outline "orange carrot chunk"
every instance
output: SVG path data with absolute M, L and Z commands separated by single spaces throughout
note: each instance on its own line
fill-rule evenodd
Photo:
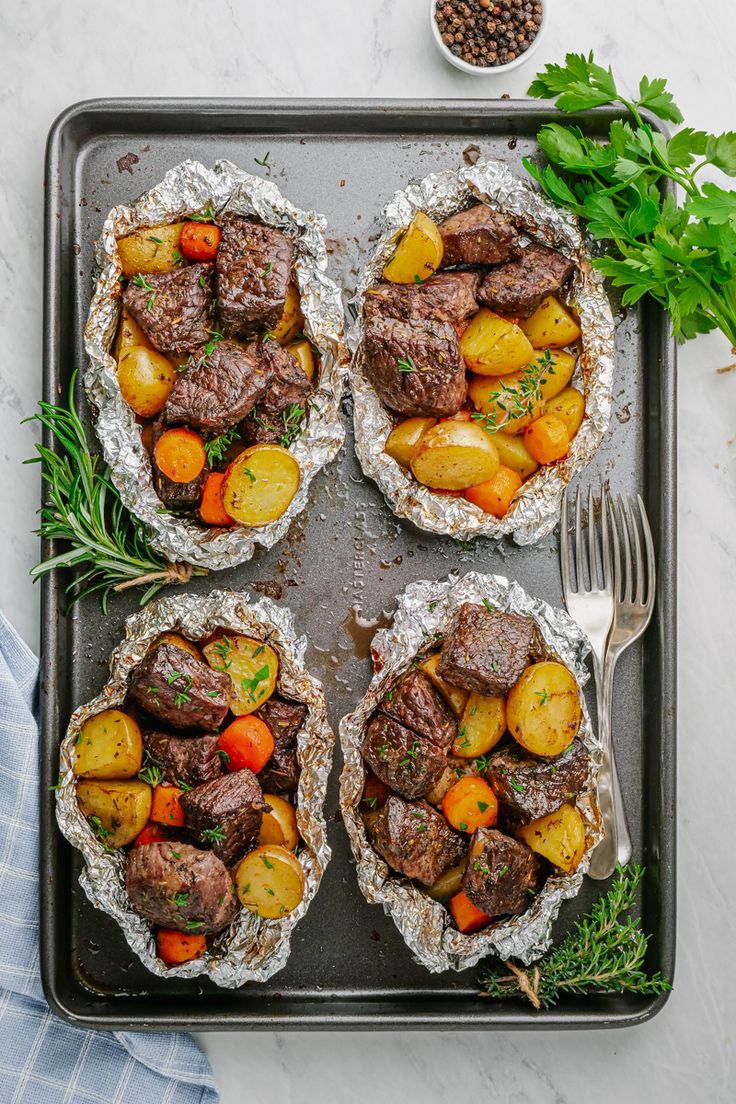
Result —
M 156 935 L 157 953 L 159 958 L 168 965 L 177 965 L 200 957 L 206 951 L 206 938 L 203 934 L 187 933 L 172 929 L 159 928 Z
M 225 477 L 224 473 L 213 472 L 209 475 L 206 480 L 200 505 L 200 516 L 205 523 L 214 526 L 223 527 L 233 525 L 234 521 L 225 510 L 222 500 L 222 489 Z
M 225 753 L 227 766 L 230 772 L 248 768 L 255 773 L 259 772 L 274 752 L 274 739 L 270 729 L 263 721 L 252 715 L 245 715 L 239 717 L 222 732 L 218 740 L 218 749 Z
M 134 848 L 146 845 L 155 842 L 163 841 L 168 839 L 170 834 L 163 825 L 155 823 L 148 823 L 133 841 L 132 846 Z
M 219 247 L 221 235 L 220 229 L 212 223 L 190 222 L 185 224 L 182 230 L 180 244 L 180 251 L 187 259 L 196 262 L 210 262 L 215 260 Z
M 471 835 L 476 828 L 492 826 L 496 821 L 498 813 L 497 799 L 491 787 L 483 780 L 474 776 L 466 776 L 453 785 L 448 791 L 443 799 L 442 808 L 445 817 L 453 827 Z
M 183 827 L 185 823 L 184 813 L 179 802 L 180 796 L 184 791 L 177 787 L 169 784 L 160 784 L 155 787 L 153 791 L 150 819 L 156 823 L 171 827 Z
M 507 513 L 513 498 L 520 487 L 522 482 L 520 475 L 504 465 L 500 465 L 493 477 L 473 487 L 468 488 L 464 493 L 466 499 L 484 511 L 501 519 Z
M 479 910 L 462 891 L 450 898 L 448 904 L 457 928 L 463 933 L 472 933 L 480 930 L 490 923 L 491 917 Z
M 176 483 L 188 483 L 196 479 L 203 469 L 207 460 L 204 444 L 201 437 L 192 430 L 184 428 L 176 428 L 164 432 L 155 445 L 154 456 L 157 466 L 164 475 Z
M 524 431 L 524 443 L 528 451 L 539 464 L 546 464 L 559 460 L 567 454 L 570 443 L 570 437 L 566 426 L 562 419 L 552 414 L 545 414 L 530 424 Z

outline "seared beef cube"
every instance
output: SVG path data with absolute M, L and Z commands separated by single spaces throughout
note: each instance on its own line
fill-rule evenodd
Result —
M 131 675 L 130 696 L 146 712 L 174 728 L 197 728 L 209 732 L 217 730 L 227 713 L 231 678 L 225 673 L 213 671 L 207 664 L 175 645 L 162 643 L 150 650 Z
M 203 851 L 185 843 L 165 841 L 147 844 L 133 849 L 128 853 L 126 867 L 126 889 L 132 905 L 136 912 L 154 924 L 194 934 L 204 934 L 218 932 L 229 924 L 238 910 L 230 875 L 221 860 L 210 851 Z
M 163 419 L 170 425 L 184 424 L 193 429 L 219 435 L 242 420 L 266 394 L 272 381 L 271 361 L 262 356 L 260 343 L 253 342 L 246 346 L 227 340 L 221 340 L 211 346 L 209 355 L 204 347 L 197 350 L 193 357 L 193 363 L 175 382 L 163 410 Z
M 558 291 L 570 277 L 575 267 L 573 262 L 562 253 L 534 242 L 523 250 L 519 259 L 500 266 L 490 271 L 481 284 L 478 295 L 480 301 L 501 314 L 527 317 L 533 313 L 545 297 Z
M 183 783 L 187 786 L 194 787 L 218 777 L 222 774 L 222 760 L 217 751 L 217 736 L 207 735 L 197 737 L 177 736 L 172 734 L 159 732 L 146 732 L 144 736 L 144 746 L 149 756 L 163 771 L 163 780 L 173 784 Z
M 256 776 L 251 770 L 246 768 L 222 776 L 195 788 L 180 797 L 180 804 L 184 814 L 186 826 L 203 845 L 210 846 L 216 855 L 228 866 L 233 865 L 255 846 L 260 831 L 263 813 L 270 810 L 270 806 L 264 801 L 261 787 Z
M 450 216 L 440 224 L 439 228 L 443 243 L 442 267 L 462 264 L 498 264 L 517 256 L 520 250 L 516 231 L 511 221 L 502 214 L 481 203 Z
M 300 772 L 297 755 L 298 735 L 307 716 L 307 707 L 299 703 L 284 700 L 274 695 L 255 714 L 267 724 L 274 738 L 274 751 L 258 776 L 264 792 L 280 792 L 293 793 L 297 790 Z
M 383 714 L 379 713 L 368 723 L 362 749 L 363 757 L 378 778 L 393 790 L 407 798 L 421 797 L 440 779 L 446 764 L 446 755 L 436 745 Z
M 181 511 L 193 510 L 199 507 L 207 478 L 211 469 L 207 463 L 195 479 L 185 483 L 177 483 L 161 472 L 156 462 L 154 449 L 157 441 L 167 428 L 158 418 L 153 424 L 151 460 L 154 490 L 165 507 L 170 510 Z
M 491 828 L 479 828 L 473 833 L 468 854 L 468 864 L 462 882 L 462 890 L 476 907 L 491 917 L 522 913 L 530 906 L 539 883 L 540 861 L 527 845 Z
M 492 696 L 504 695 L 517 681 L 527 665 L 533 632 L 533 622 L 528 618 L 499 611 L 491 611 L 479 605 L 464 603 L 458 610 L 450 632 L 444 642 L 438 667 L 439 675 L 453 685 Z
M 216 261 L 218 310 L 225 333 L 229 336 L 248 337 L 276 326 L 284 310 L 291 273 L 293 252 L 291 242 L 280 230 L 257 223 L 237 215 L 225 215 L 220 222 L 222 235 Z
M 576 739 L 565 752 L 552 760 L 542 760 L 527 754 L 517 747 L 510 747 L 496 753 L 492 756 L 485 775 L 508 819 L 514 823 L 527 823 L 553 812 L 566 803 L 574 801 L 584 786 L 588 775 L 589 757 L 582 740 Z
M 242 438 L 247 444 L 264 443 L 288 445 L 293 437 L 298 435 L 298 429 L 306 413 L 307 400 L 313 389 L 306 374 L 295 357 L 273 340 L 266 340 L 261 345 L 261 357 L 270 367 L 270 382 L 267 392 L 244 421 L 242 427 Z
M 391 318 L 418 319 L 459 323 L 477 312 L 478 308 L 476 297 L 480 282 L 480 273 L 473 271 L 440 273 L 432 276 L 419 285 L 402 285 L 382 282 L 367 292 L 365 299 L 365 313 L 366 319 L 378 316 Z
M 434 885 L 447 870 L 461 862 L 467 851 L 467 840 L 449 826 L 442 815 L 425 802 L 407 802 L 391 794 L 375 819 L 370 830 L 372 843 L 375 849 L 393 869 L 428 886 Z
M 155 348 L 162 352 L 191 350 L 207 341 L 214 326 L 213 289 L 213 272 L 211 264 L 194 264 L 174 271 L 135 277 L 128 284 L 123 294 L 123 302 L 135 320 L 141 327 Z
M 467 390 L 464 364 L 460 355 L 457 334 L 450 323 L 418 320 L 411 321 L 374 317 L 366 325 L 364 347 L 367 374 L 381 400 L 391 409 L 407 415 L 443 416 L 456 413 L 464 404 Z
M 429 740 L 439 748 L 446 751 L 457 734 L 457 723 L 428 678 L 420 671 L 412 670 L 390 691 L 384 697 L 380 707 L 382 711 L 408 729 Z

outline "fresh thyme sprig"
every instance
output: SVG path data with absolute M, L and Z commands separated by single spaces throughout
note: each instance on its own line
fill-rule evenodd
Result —
M 169 563 L 152 550 L 146 530 L 127 512 L 111 479 L 110 470 L 101 457 L 90 452 L 84 429 L 74 408 L 75 372 L 71 380 L 67 407 L 40 402 L 38 412 L 24 421 L 39 423 L 53 435 L 60 449 L 55 451 L 41 443 L 35 446 L 38 455 L 24 462 L 41 464 L 41 475 L 47 491 L 40 513 L 41 523 L 37 532 L 43 539 L 66 542 L 67 548 L 32 568 L 30 574 L 35 580 L 57 568 L 83 568 L 66 587 L 70 607 L 83 596 L 98 592 L 105 612 L 110 592 L 145 585 L 140 604 L 144 604 L 168 583 L 184 583 L 194 574 L 205 574 L 203 570 L 179 563 Z
M 547 376 L 556 374 L 550 350 L 548 348 L 525 367 L 513 385 L 506 384 L 501 376 L 499 380 L 499 390 L 494 402 L 503 412 L 501 416 L 495 411 L 491 414 L 478 412 L 472 414 L 472 419 L 480 424 L 482 429 L 490 433 L 497 432 L 518 418 L 528 415 L 534 415 L 542 399 L 541 386 Z
M 208 462 L 211 465 L 222 460 L 229 447 L 240 438 L 240 434 L 236 426 L 210 441 L 206 441 L 204 446 Z
M 637 919 L 621 916 L 631 909 L 644 869 L 636 864 L 617 868 L 617 877 L 608 892 L 599 898 L 590 911 L 559 946 L 531 967 L 524 969 L 510 961 L 485 967 L 482 973 L 483 996 L 499 999 L 523 995 L 536 1009 L 551 1007 L 564 993 L 585 994 L 591 992 L 629 992 L 644 995 L 659 995 L 671 989 L 671 982 L 658 972 L 650 976 L 643 968 L 649 937 L 642 932 Z

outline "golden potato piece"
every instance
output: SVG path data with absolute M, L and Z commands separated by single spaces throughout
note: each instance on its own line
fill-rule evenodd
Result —
M 77 785 L 77 798 L 81 812 L 89 820 L 91 828 L 100 841 L 109 848 L 119 848 L 131 843 L 147 823 L 151 809 L 152 791 L 150 786 L 140 780 L 106 781 L 81 780 Z
M 138 230 L 127 236 L 118 240 L 117 246 L 124 276 L 166 272 L 175 269 L 183 260 L 179 251 L 182 230 L 185 223 L 173 223 Z
M 175 369 L 166 357 L 154 350 L 140 346 L 133 346 L 123 357 L 118 366 L 118 381 L 121 393 L 127 404 L 141 417 L 150 418 L 156 416 L 163 408 L 175 381 L 177 374 Z
M 200 649 L 197 644 L 180 634 L 174 631 L 170 631 L 162 634 L 156 641 L 152 648 L 162 643 L 167 643 L 177 647 L 187 652 L 201 662 L 203 657 Z
M 534 821 L 517 829 L 517 835 L 534 851 L 564 871 L 571 873 L 577 869 L 585 850 L 585 826 L 582 816 L 576 807 L 566 804 L 556 811 Z
M 410 417 L 396 425 L 387 439 L 384 451 L 403 467 L 408 468 L 415 451 L 426 432 L 437 424 L 437 419 L 430 417 Z
M 484 755 L 498 743 L 506 731 L 506 702 L 503 696 L 488 696 L 471 691 L 459 722 L 458 734 L 452 746 L 452 753 L 457 756 L 471 758 Z
M 507 728 L 520 745 L 533 754 L 543 757 L 555 757 L 565 750 L 578 733 L 582 718 L 579 686 L 573 674 L 561 663 L 554 661 L 543 661 L 527 667 L 507 696 Z
M 477 410 L 487 416 L 489 430 L 502 430 L 511 435 L 519 433 L 541 415 L 545 402 L 557 395 L 567 386 L 574 372 L 576 361 L 572 355 L 561 351 L 552 351 L 547 361 L 546 350 L 523 368 L 499 378 L 474 375 L 470 377 L 468 389 L 470 397 Z
M 581 334 L 579 326 L 568 310 L 554 296 L 547 296 L 533 314 L 527 319 L 521 320 L 519 325 L 534 348 L 539 349 L 548 347 L 553 348 L 563 347 L 577 340 Z
M 278 655 L 272 647 L 255 638 L 239 635 L 222 634 L 215 637 L 203 647 L 204 657 L 211 668 L 228 674 L 231 679 L 231 691 L 228 703 L 231 712 L 237 716 L 252 713 L 265 703 L 275 690 L 278 673 Z
M 256 846 L 239 864 L 235 876 L 236 893 L 243 907 L 265 919 L 276 919 L 286 915 L 295 909 L 301 901 L 304 893 L 304 873 L 297 857 L 285 848 L 277 845 Z
M 538 469 L 539 465 L 529 452 L 520 436 L 514 436 L 500 431 L 492 434 L 492 440 L 497 449 L 501 464 L 516 472 L 521 476 L 522 480 L 526 479 Z
M 581 425 L 585 411 L 585 399 L 582 393 L 576 388 L 570 387 L 564 390 L 545 404 L 543 413 L 556 416 L 564 422 L 570 439 L 574 437 Z
M 317 356 L 314 348 L 308 339 L 304 338 L 287 344 L 287 351 L 291 353 L 298 361 L 308 379 L 312 381 L 315 375 L 317 364 Z
M 443 252 L 443 243 L 438 227 L 424 212 L 418 211 L 407 229 L 399 239 L 393 255 L 383 270 L 384 279 L 394 283 L 403 284 L 420 283 L 431 275 L 441 264 Z
M 298 490 L 300 482 L 300 467 L 298 462 L 288 450 L 276 444 L 259 444 L 246 449 L 240 453 L 226 471 L 222 492 L 222 501 L 227 514 L 240 524 L 252 527 L 262 527 L 279 518 L 287 509 Z
M 112 348 L 111 354 L 118 364 L 133 347 L 138 346 L 148 349 L 154 349 L 143 330 L 123 305 L 120 318 Z
M 498 315 L 486 308 L 481 308 L 473 317 L 460 338 L 460 351 L 468 368 L 481 375 L 502 376 L 528 364 L 534 354 L 533 347 L 518 325 Z
M 467 866 L 467 858 L 462 862 L 446 871 L 438 880 L 437 882 L 426 890 L 429 897 L 442 902 L 446 901 L 460 891 L 462 879 Z
M 433 489 L 462 490 L 483 482 L 494 475 L 499 465 L 498 453 L 489 435 L 474 422 L 447 420 L 437 424 L 424 435 L 411 460 L 411 470 L 419 482 Z
M 298 831 L 295 811 L 292 805 L 283 798 L 277 795 L 264 793 L 264 799 L 271 807 L 271 811 L 263 814 L 261 828 L 258 838 L 258 843 L 262 845 L 276 844 L 291 852 L 295 851 L 298 841 Z
M 418 666 L 427 676 L 446 701 L 454 715 L 458 718 L 462 713 L 469 694 L 467 690 L 454 686 L 447 682 L 438 674 L 437 669 L 440 659 L 439 651 L 421 661 Z
M 300 304 L 300 297 L 298 289 L 295 283 L 291 281 L 288 286 L 284 310 L 279 321 L 270 333 L 281 345 L 288 345 L 302 329 L 304 324 L 304 320 Z
M 75 775 L 93 779 L 125 779 L 134 777 L 141 768 L 143 752 L 142 737 L 138 724 L 131 716 L 117 709 L 107 709 L 86 721 L 81 730 L 75 747 L 73 770 Z

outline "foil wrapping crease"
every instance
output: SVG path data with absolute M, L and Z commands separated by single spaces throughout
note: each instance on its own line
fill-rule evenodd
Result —
M 251 175 L 225 160 L 218 160 L 211 170 L 191 159 L 171 169 L 160 183 L 131 205 L 114 207 L 108 215 L 95 251 L 99 271 L 85 330 L 85 348 L 89 359 L 83 382 L 95 419 L 95 428 L 115 484 L 126 507 L 142 521 L 151 533 L 151 545 L 172 561 L 182 561 L 214 570 L 225 569 L 251 559 L 258 545 L 269 549 L 285 535 L 292 521 L 306 506 L 310 482 L 316 473 L 335 458 L 345 438 L 339 408 L 346 374 L 343 309 L 340 290 L 327 275 L 328 260 L 324 238 L 326 222 L 321 214 L 299 210 L 287 200 L 273 182 Z M 217 216 L 225 211 L 255 218 L 286 233 L 294 245 L 294 267 L 299 288 L 306 332 L 321 354 L 320 371 L 308 409 L 304 431 L 289 448 L 302 468 L 300 488 L 284 515 L 261 529 L 237 526 L 220 531 L 165 512 L 153 486 L 150 460 L 133 412 L 122 397 L 117 380 L 116 364 L 110 353 L 121 310 L 120 264 L 116 240 L 141 227 L 171 222 L 205 211 L 210 205 Z
M 305 667 L 306 638 L 296 636 L 290 611 L 264 597 L 252 602 L 248 596 L 230 591 L 214 591 L 206 596 L 170 596 L 154 602 L 127 620 L 125 637 L 110 656 L 110 678 L 97 698 L 75 710 L 61 746 L 56 811 L 58 826 L 68 841 L 82 853 L 86 864 L 79 881 L 92 904 L 117 920 L 130 947 L 153 974 L 190 978 L 204 975 L 223 988 L 237 988 L 250 981 L 263 982 L 284 967 L 289 956 L 291 935 L 315 896 L 330 855 L 323 812 L 335 738 L 327 719 L 325 699 L 321 684 Z M 125 889 L 125 855 L 119 851 L 107 852 L 92 831 L 77 802 L 72 766 L 76 741 L 84 721 L 107 708 L 123 707 L 131 673 L 152 643 L 164 631 L 175 630 L 196 641 L 220 628 L 246 634 L 269 643 L 279 654 L 278 692 L 308 706 L 308 716 L 298 738 L 298 759 L 301 770 L 297 798 L 296 816 L 302 844 L 298 857 L 305 875 L 305 895 L 295 911 L 278 920 L 263 920 L 242 907 L 229 927 L 212 938 L 204 957 L 172 968 L 157 960 L 153 925 L 134 912 Z
M 513 957 L 527 965 L 539 958 L 550 946 L 552 925 L 564 900 L 577 896 L 592 851 L 603 835 L 596 785 L 602 747 L 594 732 L 582 693 L 583 718 L 579 735 L 591 756 L 588 777 L 577 803 L 585 823 L 585 854 L 574 875 L 554 870 L 526 913 L 493 923 L 479 934 L 464 934 L 456 929 L 446 908 L 413 883 L 391 869 L 370 845 L 359 810 L 366 772 L 360 751 L 367 723 L 385 692 L 410 668 L 414 658 L 445 634 L 460 603 L 488 600 L 499 609 L 531 617 L 537 626 L 532 650 L 541 658 L 562 660 L 582 685 L 588 678 L 583 660 L 589 649 L 585 636 L 566 613 L 528 595 L 519 585 L 499 576 L 471 572 L 459 579 L 455 574 L 441 581 L 419 581 L 409 585 L 400 597 L 392 626 L 375 634 L 372 645 L 375 673 L 368 690 L 355 711 L 341 719 L 340 738 L 345 762 L 340 784 L 340 803 L 354 856 L 360 888 L 368 902 L 381 905 L 395 923 L 416 960 L 432 972 L 464 970 L 491 953 L 503 959 Z
M 350 376 L 354 402 L 355 448 L 364 473 L 377 483 L 394 513 L 427 531 L 467 541 L 478 535 L 494 538 L 512 536 L 519 545 L 534 543 L 550 533 L 558 519 L 562 494 L 570 480 L 590 462 L 605 435 L 610 419 L 614 370 L 614 321 L 600 275 L 593 268 L 577 218 L 553 205 L 500 162 L 479 160 L 474 166 L 432 174 L 394 194 L 379 218 L 380 233 L 374 254 L 359 274 L 353 305 L 358 315 L 347 338 L 353 355 Z M 586 413 L 565 460 L 544 467 L 523 484 L 513 506 L 503 519 L 497 519 L 460 497 L 437 495 L 419 483 L 382 450 L 394 422 L 367 378 L 362 351 L 364 295 L 378 281 L 401 233 L 420 209 L 438 221 L 468 206 L 479 199 L 512 217 L 521 233 L 560 250 L 577 263 L 566 298 L 578 315 L 582 332 L 582 350 L 572 382 L 585 390 Z

